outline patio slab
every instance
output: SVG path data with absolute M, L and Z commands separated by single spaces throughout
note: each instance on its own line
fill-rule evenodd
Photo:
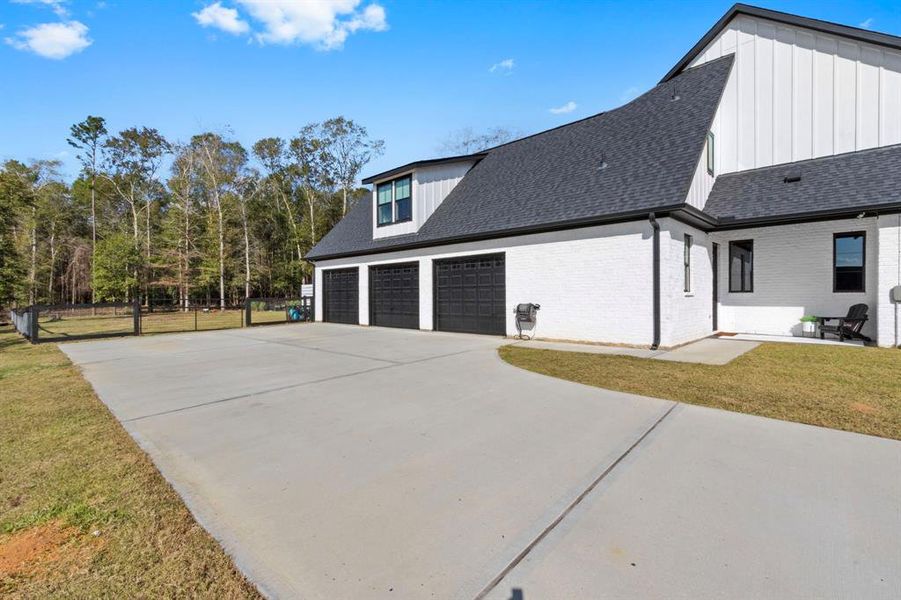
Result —
M 706 338 L 651 357 L 658 360 L 715 365 L 723 365 L 759 346 L 759 342 L 736 340 L 729 338 Z
M 747 341 L 806 344 L 821 345 L 831 345 L 847 347 L 865 347 L 864 342 L 857 340 L 846 340 L 842 342 L 836 339 L 823 339 L 811 337 L 787 336 L 760 334 L 738 334 L 725 338 L 718 338 L 740 341 Z

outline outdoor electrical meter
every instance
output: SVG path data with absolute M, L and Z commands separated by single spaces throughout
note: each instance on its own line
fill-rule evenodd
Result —
M 895 303 L 901 303 L 901 284 L 892 288 L 891 293 L 891 300 Z

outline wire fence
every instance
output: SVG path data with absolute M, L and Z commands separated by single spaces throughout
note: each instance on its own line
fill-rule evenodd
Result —
M 158 305 L 142 306 L 138 301 L 126 303 L 36 305 L 23 308 L 11 309 L 8 314 L 11 322 L 19 333 L 34 343 L 168 333 L 217 330 L 269 324 L 311 321 L 313 317 L 313 297 L 293 298 L 250 298 L 242 304 L 223 307 L 203 305 Z
M 248 299 L 245 303 L 246 307 L 245 322 L 247 326 L 253 326 L 292 322 L 313 321 L 313 296 L 301 296 L 296 298 L 258 298 Z
M 204 331 L 244 327 L 244 305 L 236 305 L 223 307 L 217 306 L 193 305 L 187 307 L 174 305 L 168 306 L 161 306 L 142 307 L 138 334 L 173 333 L 177 332 Z

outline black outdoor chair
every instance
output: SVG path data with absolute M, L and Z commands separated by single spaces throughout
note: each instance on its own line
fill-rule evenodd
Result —
M 865 304 L 856 304 L 851 306 L 846 316 L 842 317 L 817 317 L 821 339 L 825 339 L 825 334 L 828 333 L 838 336 L 840 341 L 857 338 L 868 342 L 872 340 L 860 332 L 862 328 L 868 319 L 867 315 L 869 307 Z M 837 321 L 837 324 L 830 325 L 826 323 L 828 321 Z

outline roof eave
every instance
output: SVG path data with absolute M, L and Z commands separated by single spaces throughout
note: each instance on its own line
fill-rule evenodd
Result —
M 676 204 L 655 208 L 649 208 L 618 213 L 544 224 L 533 225 L 516 228 L 426 240 L 388 246 L 382 248 L 353 251 L 310 257 L 306 257 L 310 262 L 358 256 L 362 256 L 460 243 L 563 230 L 618 223 L 645 219 L 649 213 L 653 213 L 659 218 L 669 216 L 675 212 L 685 208 L 685 204 Z
M 420 168 L 436 165 L 458 162 L 477 162 L 486 156 L 488 152 L 480 152 L 472 154 L 441 158 L 416 161 L 376 174 L 364 178 L 361 183 L 367 185 L 400 174 Z

